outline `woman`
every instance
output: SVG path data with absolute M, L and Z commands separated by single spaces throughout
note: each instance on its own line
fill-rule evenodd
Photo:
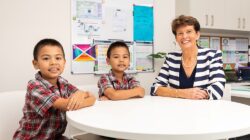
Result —
M 196 43 L 200 36 L 200 25 L 198 21 L 194 17 L 182 15 L 173 20 L 172 25 L 172 31 L 175 36 L 177 42 L 181 48 L 181 52 L 173 52 L 168 54 L 159 74 L 156 79 L 151 88 L 151 95 L 166 96 L 171 97 L 193 99 L 219 99 L 223 96 L 223 92 L 225 84 L 225 77 L 223 69 L 222 54 L 220 50 L 212 50 L 207 48 L 203 48 L 199 47 Z

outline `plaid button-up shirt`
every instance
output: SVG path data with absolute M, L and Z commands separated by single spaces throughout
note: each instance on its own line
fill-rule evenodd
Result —
M 25 104 L 23 108 L 23 112 L 24 116 L 19 122 L 20 126 L 14 134 L 13 139 L 17 140 L 40 139 L 38 140 L 52 139 L 56 139 L 61 136 L 64 132 L 67 124 L 65 111 L 60 110 L 52 107 L 53 103 L 60 97 L 64 98 L 68 98 L 71 94 L 78 90 L 75 86 L 72 85 L 66 80 L 61 77 L 58 78 L 58 83 L 59 87 L 58 88 L 54 86 L 47 81 L 42 78 L 39 72 L 35 76 L 35 80 L 28 81 L 27 91 L 25 100 Z
M 111 71 L 107 74 L 103 74 L 100 78 L 98 82 L 99 93 L 99 97 L 104 96 L 104 90 L 107 88 L 114 88 L 116 90 L 122 90 L 131 89 L 135 87 L 140 86 L 139 80 L 138 82 L 132 75 L 131 75 L 124 73 L 122 82 L 120 82 L 117 80 L 112 72 L 112 70 L 109 70 Z

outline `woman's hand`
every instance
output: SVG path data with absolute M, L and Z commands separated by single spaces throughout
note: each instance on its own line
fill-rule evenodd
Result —
M 192 99 L 208 99 L 209 96 L 207 92 L 204 90 L 200 88 L 187 88 L 189 89 L 184 89 L 180 91 L 184 93 L 182 95 L 185 97 L 183 98 Z

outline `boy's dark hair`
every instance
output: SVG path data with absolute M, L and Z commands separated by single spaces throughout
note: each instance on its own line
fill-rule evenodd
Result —
M 112 43 L 111 43 L 107 51 L 107 57 L 110 58 L 111 52 L 112 50 L 119 47 L 123 47 L 126 48 L 130 56 L 129 49 L 129 48 L 125 42 L 121 41 L 117 41 Z
M 194 28 L 196 32 L 200 31 L 200 25 L 197 19 L 191 16 L 179 15 L 181 16 L 179 16 L 172 21 L 172 32 L 176 37 L 176 31 L 179 27 L 189 25 L 194 26 Z
M 45 38 L 47 39 L 43 39 L 41 40 L 36 44 L 34 48 L 33 53 L 34 60 L 38 60 L 38 54 L 41 49 L 45 46 L 49 45 L 52 46 L 56 46 L 60 48 L 62 50 L 64 59 L 65 59 L 65 55 L 64 50 L 61 44 L 57 40 L 53 39 Z

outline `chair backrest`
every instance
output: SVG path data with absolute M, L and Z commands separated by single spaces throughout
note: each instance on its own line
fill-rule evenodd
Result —
M 231 101 L 231 85 L 229 84 L 225 84 L 225 88 L 223 92 L 224 92 L 223 95 L 222 99 L 225 100 Z
M 1 102 L 0 109 L 0 139 L 3 140 L 8 140 L 12 139 L 14 133 L 17 129 L 19 126 L 19 121 L 23 115 L 22 114 L 22 109 L 24 105 L 25 99 L 25 95 L 26 91 L 22 90 L 18 91 L 11 91 L 1 92 L 0 95 L 0 104 Z

